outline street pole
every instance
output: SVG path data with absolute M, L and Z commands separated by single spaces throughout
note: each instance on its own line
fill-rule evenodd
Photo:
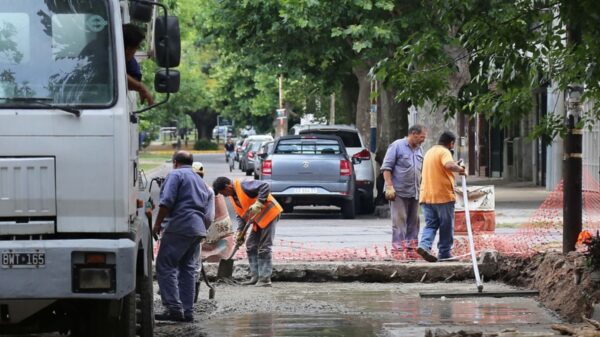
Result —
M 277 111 L 277 127 L 279 136 L 283 136 L 287 134 L 287 114 L 284 107 L 283 84 L 283 74 L 279 74 L 279 108 Z
M 330 111 L 329 124 L 332 125 L 336 124 L 335 123 L 335 93 L 333 93 L 331 94 Z
M 377 142 L 376 144 L 377 138 L 377 100 L 376 95 L 373 95 L 373 92 L 377 92 L 377 81 L 371 81 L 371 94 L 376 97 L 372 99 L 369 112 L 370 114 L 370 151 L 374 153 L 377 147 Z
M 563 169 L 563 253 L 574 251 L 579 234 L 582 229 L 582 140 L 583 130 L 577 126 L 581 115 L 581 104 L 580 99 L 584 89 L 580 86 L 568 87 L 567 94 L 568 94 L 567 103 L 567 133 L 564 144 Z
M 582 85 L 578 84 L 572 84 L 567 89 L 567 114 L 566 118 L 567 134 L 565 138 L 563 161 L 563 254 L 574 251 L 578 237 L 582 229 L 582 137 L 583 131 L 578 125 L 580 121 L 582 108 L 581 99 L 584 90 Z M 567 23 L 567 48 L 573 49 L 581 43 L 582 36 L 581 27 L 574 23 Z

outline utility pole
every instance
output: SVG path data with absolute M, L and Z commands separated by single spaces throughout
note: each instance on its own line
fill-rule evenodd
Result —
M 329 123 L 330 125 L 334 125 L 335 123 L 335 93 L 332 93 L 330 97 L 331 97 L 330 106 L 330 112 Z
M 370 146 L 369 150 L 374 153 L 376 151 L 377 145 L 377 97 L 378 85 L 377 81 L 371 81 L 371 102 L 369 114 L 370 114 Z
M 584 90 L 582 84 L 573 84 L 568 87 L 566 94 L 567 98 L 567 114 L 566 119 L 567 133 L 564 143 L 563 168 L 563 253 L 567 253 L 575 250 L 576 241 L 582 229 L 582 137 L 583 131 L 578 125 L 581 119 L 581 113 L 582 109 L 581 98 Z M 581 28 L 577 24 L 567 23 L 567 48 L 574 48 L 581 43 Z
M 276 132 L 279 136 L 283 136 L 287 135 L 287 129 L 288 123 L 286 110 L 284 107 L 283 84 L 283 74 L 279 74 L 279 109 L 277 109 L 277 119 L 278 123 L 277 126 L 278 132 Z

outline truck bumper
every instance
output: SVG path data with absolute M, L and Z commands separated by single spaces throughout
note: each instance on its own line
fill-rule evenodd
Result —
M 137 249 L 135 242 L 128 239 L 77 239 L 65 240 L 34 240 L 0 241 L 0 252 L 4 258 L 6 252 L 44 252 L 45 264 L 38 266 L 7 266 L 4 261 L 0 270 L 0 293 L 2 297 L 0 304 L 5 300 L 44 299 L 119 299 L 132 292 L 135 288 L 136 259 Z M 86 262 L 86 254 L 93 253 L 106 256 L 105 263 L 94 261 Z M 101 275 L 109 281 L 110 286 L 101 285 L 95 288 L 99 283 L 93 279 L 95 275 Z M 88 286 L 80 286 L 85 278 L 90 282 Z

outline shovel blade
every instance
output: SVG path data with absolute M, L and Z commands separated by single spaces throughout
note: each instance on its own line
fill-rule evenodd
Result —
M 217 274 L 217 278 L 220 279 L 225 279 L 232 278 L 233 274 L 233 269 L 234 261 L 233 259 L 229 259 L 225 260 L 221 259 L 223 260 L 220 260 L 218 269 Z

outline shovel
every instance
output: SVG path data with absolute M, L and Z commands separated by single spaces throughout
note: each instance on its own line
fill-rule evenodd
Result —
M 220 260 L 218 269 L 217 274 L 217 279 L 231 279 L 233 275 L 233 266 L 234 262 L 233 258 L 242 244 L 236 242 L 236 244 L 233 250 L 228 259 L 224 260 Z M 248 229 L 253 222 L 255 217 L 253 217 L 247 221 L 243 228 L 241 232 L 245 235 Z
M 202 261 L 200 261 L 201 275 L 209 289 L 209 299 L 214 299 L 216 292 L 216 291 L 213 286 L 209 283 L 205 270 L 204 266 Z M 201 281 L 198 279 L 197 281 L 196 279 L 195 290 L 194 303 L 196 303 L 198 299 L 198 295 Z

